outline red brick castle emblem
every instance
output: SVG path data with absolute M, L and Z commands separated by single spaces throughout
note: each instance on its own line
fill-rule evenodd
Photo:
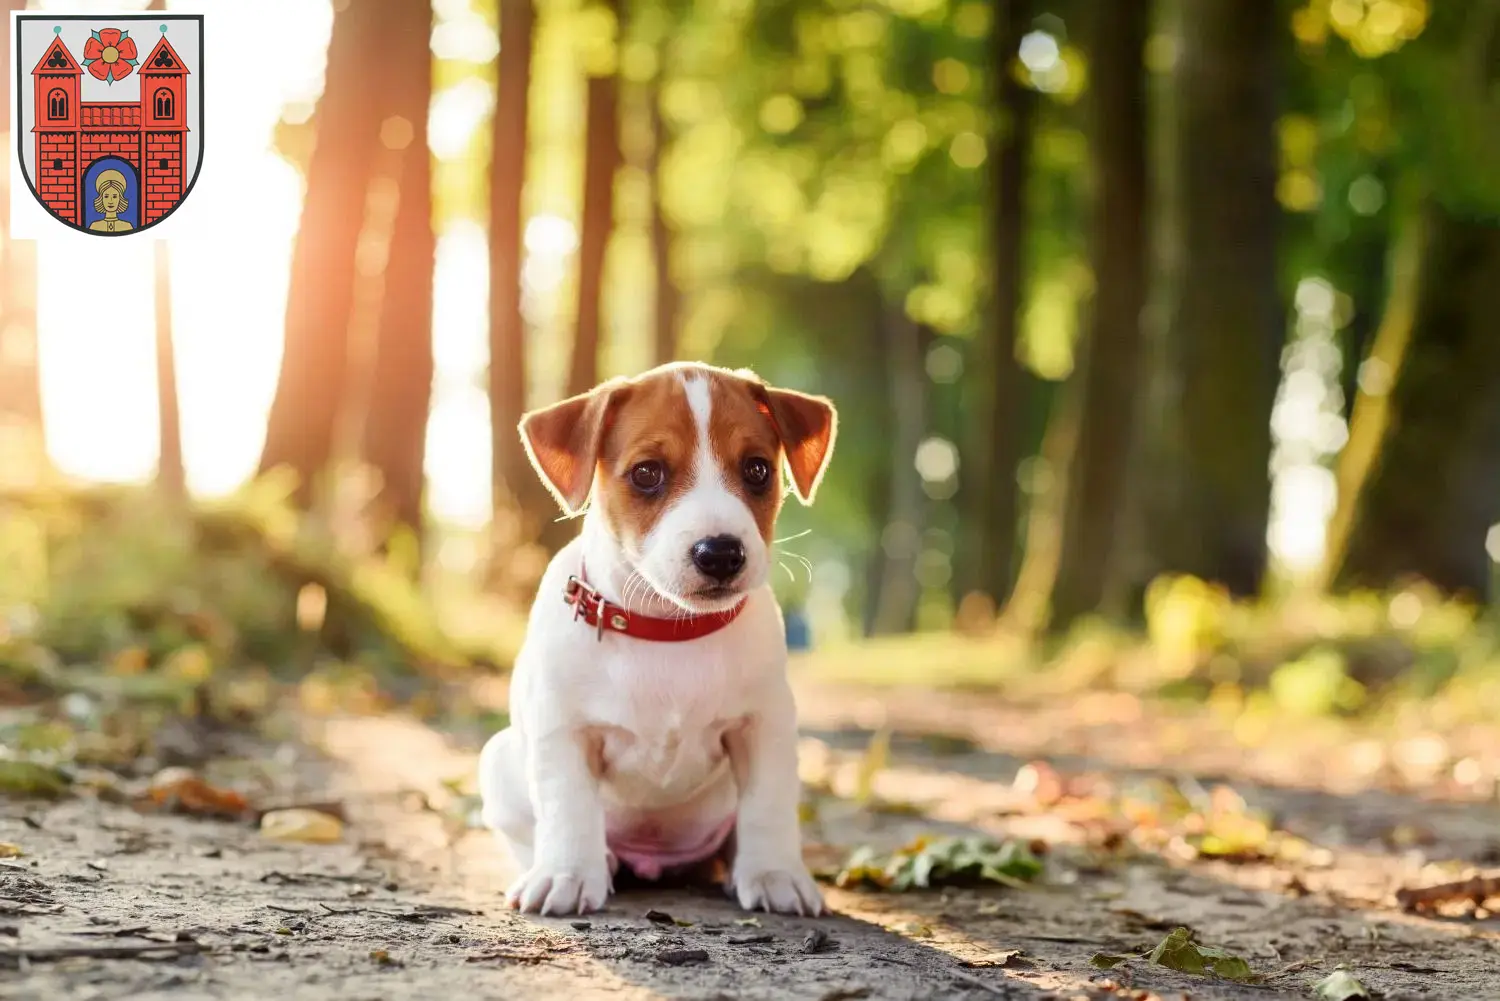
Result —
M 92 235 L 115 236 L 141 232 L 170 215 L 189 194 L 202 161 L 202 17 L 158 16 L 21 16 L 16 19 L 18 128 L 22 173 L 34 197 L 56 220 Z

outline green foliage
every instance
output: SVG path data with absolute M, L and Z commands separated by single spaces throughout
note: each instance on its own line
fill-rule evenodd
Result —
M 67 794 L 71 787 L 71 780 L 65 773 L 54 767 L 27 760 L 0 760 L 0 793 L 6 797 L 23 798 L 57 799 Z
M 1044 867 L 1025 843 L 1011 840 L 997 842 L 981 837 L 920 839 L 888 855 L 883 855 L 868 847 L 858 848 L 831 878 L 840 888 L 868 888 L 894 892 L 932 889 L 953 885 L 973 886 L 989 883 L 1011 886 L 1025 885 L 1041 875 Z
M 31 572 L 8 580 L 6 612 L 10 626 L 0 630 L 0 666 L 12 682 L 56 687 L 80 684 L 85 676 L 105 676 L 143 689 L 159 679 L 165 695 L 226 669 L 255 668 L 298 674 L 325 660 L 348 661 L 390 674 L 461 668 L 470 661 L 437 622 L 434 611 L 399 564 L 376 556 L 353 558 L 340 552 L 330 537 L 280 503 L 274 490 L 261 485 L 230 501 L 177 510 L 148 491 L 114 490 L 32 497 L 0 508 L 0 544 L 25 556 L 15 564 Z
M 1363 686 L 1348 676 L 1343 655 L 1337 649 L 1315 648 L 1299 658 L 1273 669 L 1268 682 L 1271 695 L 1279 707 L 1295 715 L 1325 715 L 1338 711 L 1358 708 L 1365 696 Z

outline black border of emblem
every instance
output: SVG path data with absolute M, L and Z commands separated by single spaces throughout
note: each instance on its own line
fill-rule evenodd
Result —
M 133 236 L 151 229 L 172 216 L 187 200 L 201 174 L 206 148 L 206 86 L 204 82 L 205 44 L 205 16 L 201 14 L 177 14 L 167 10 L 149 14 L 111 14 L 107 12 L 88 14 L 54 14 L 23 12 L 13 18 L 14 31 L 13 56 L 15 64 L 16 84 L 17 170 L 34 198 L 48 216 L 61 226 L 95 237 L 116 238 Z M 86 21 L 97 22 L 103 20 L 125 22 L 150 22 L 158 25 L 173 22 L 197 22 L 199 45 L 199 66 L 191 71 L 198 77 L 198 155 L 193 174 L 177 203 L 157 220 L 126 232 L 91 231 L 85 226 L 69 222 L 56 215 L 43 201 L 25 167 L 25 143 L 30 135 L 22 127 L 24 119 L 25 82 L 30 71 L 21 57 L 21 22 L 38 21 L 52 24 L 65 21 Z

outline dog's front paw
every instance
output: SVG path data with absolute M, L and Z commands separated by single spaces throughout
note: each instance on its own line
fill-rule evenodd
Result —
M 582 914 L 601 909 L 612 889 L 611 872 L 602 857 L 597 864 L 577 866 L 550 865 L 540 862 L 534 865 L 514 883 L 506 895 L 509 906 L 524 912 L 546 915 Z
M 732 873 L 729 888 L 744 909 L 818 917 L 826 908 L 821 893 L 806 867 L 799 861 L 786 865 L 760 865 L 756 864 L 736 865 Z

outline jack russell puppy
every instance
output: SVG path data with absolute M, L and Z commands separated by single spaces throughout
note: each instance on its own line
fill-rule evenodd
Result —
M 823 900 L 803 861 L 800 836 L 796 709 L 786 673 L 787 650 L 782 617 L 767 580 L 774 527 L 783 496 L 782 466 L 799 501 L 811 503 L 834 446 L 837 413 L 829 400 L 768 386 L 751 372 L 675 363 L 527 414 L 518 427 L 533 464 L 568 516 L 584 510 L 581 533 L 553 559 L 542 579 L 510 687 L 511 726 L 489 739 L 478 762 L 484 823 L 508 843 L 523 873 L 508 891 L 510 907 L 557 916 L 602 908 L 621 864 L 646 881 L 719 857 L 728 862 L 728 890 L 745 909 L 808 915 L 823 914 Z

